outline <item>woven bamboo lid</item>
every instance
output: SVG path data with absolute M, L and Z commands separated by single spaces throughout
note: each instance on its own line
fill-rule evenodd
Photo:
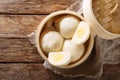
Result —
M 110 39 L 119 38 L 120 36 L 120 0 L 84 0 L 83 3 L 83 12 L 85 19 L 91 26 L 91 27 L 95 33 L 96 34 L 101 37 L 105 39 Z
M 109 31 L 113 33 L 120 34 L 120 0 L 94 0 L 92 1 L 93 5 L 93 11 L 97 19 L 101 25 L 103 25 L 104 28 Z

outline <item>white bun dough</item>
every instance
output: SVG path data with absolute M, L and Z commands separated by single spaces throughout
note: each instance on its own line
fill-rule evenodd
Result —
M 75 44 L 70 41 L 72 40 L 65 40 L 63 46 L 63 51 L 69 51 L 72 56 L 71 59 L 72 57 L 71 62 L 75 62 L 79 60 L 84 54 L 85 50 L 85 48 L 84 44 L 78 45 Z
M 62 52 L 50 52 L 48 56 L 48 60 L 52 65 L 60 67 L 58 66 L 64 66 L 69 64 L 71 60 L 71 55 L 68 51 L 64 51 Z
M 72 42 L 79 45 L 84 43 L 89 39 L 90 35 L 90 29 L 89 24 L 85 23 L 87 22 L 81 21 L 79 24 L 77 29 L 76 30 L 74 35 L 72 39 Z
M 47 53 L 52 52 L 61 51 L 63 45 L 64 39 L 63 38 L 58 32 L 54 31 L 47 31 L 49 32 L 45 32 L 42 36 L 41 42 L 41 46 L 44 52 Z
M 77 28 L 80 21 L 80 19 L 79 21 L 76 17 L 72 16 L 65 16 L 61 17 L 57 22 L 58 22 L 58 28 L 61 35 L 65 38 L 72 38 L 75 32 L 76 28 Z

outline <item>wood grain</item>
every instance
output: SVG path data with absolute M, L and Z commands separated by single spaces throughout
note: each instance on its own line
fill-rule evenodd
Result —
M 119 71 L 120 67 L 120 63 L 115 65 L 111 64 L 105 64 L 104 67 L 103 71 L 104 70 L 103 76 L 102 74 L 101 80 L 120 80 L 120 69 Z
M 26 38 L 28 34 L 29 34 L 36 29 L 39 24 L 44 17 L 46 17 L 46 15 L 0 15 L 0 37 L 9 37 L 22 38 Z
M 43 62 L 43 60 L 40 56 L 35 47 L 30 43 L 28 39 L 11 39 L 7 38 L 9 39 L 5 38 L 7 39 L 1 38 L 0 39 L 0 62 Z
M 15 63 L 6 64 L 2 63 L 1 65 L 0 63 L 0 79 L 3 80 L 98 80 L 96 79 L 89 79 L 82 77 L 70 78 L 66 78 L 60 75 L 54 74 L 54 73 L 50 71 L 45 69 L 42 64 L 35 63 L 27 64 L 19 63 L 21 64 L 13 64 Z M 104 70 L 105 70 L 103 75 L 100 80 L 120 80 L 120 73 L 119 69 L 120 65 L 110 65 L 106 64 Z
M 65 9 L 68 7 L 77 0 L 0 0 L 0 80 L 97 80 L 95 79 L 89 79 L 82 77 L 70 78 L 66 78 L 60 75 L 57 75 L 50 71 L 45 69 L 43 65 L 42 66 L 43 61 L 36 49 L 29 41 L 27 37 L 27 35 L 37 28 L 37 27 L 43 18 L 47 16 L 43 14 L 49 14 L 52 12 Z M 102 76 L 99 80 L 120 80 L 120 64 L 112 65 L 106 64 L 104 67 L 104 72 Z M 96 48 L 99 49 L 99 48 L 100 47 Z
M 70 6 L 70 5 L 76 1 L 78 0 L 1 0 L 0 3 L 0 13 L 9 14 L 48 14 L 52 12 L 65 9 Z
M 76 78 L 70 79 L 72 78 L 66 78 L 62 76 L 54 74 L 54 73 L 45 69 L 42 64 L 36 64 L 32 63 L 34 64 L 0 64 L 0 79 L 3 80 L 68 80 L 66 79 L 70 80 L 74 80 L 78 79 L 76 80 L 80 79 L 79 80 L 83 78 Z

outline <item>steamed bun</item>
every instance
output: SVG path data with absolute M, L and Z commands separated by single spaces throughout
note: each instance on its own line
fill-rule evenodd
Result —
M 50 52 L 52 52 L 61 51 L 64 40 L 63 38 L 58 32 L 54 31 L 49 31 L 44 33 L 43 32 L 41 39 L 41 46 L 44 52 L 48 54 Z
M 72 40 L 65 40 L 63 46 L 63 51 L 69 51 L 72 56 L 71 62 L 75 62 L 79 60 L 84 54 L 85 50 L 85 48 L 84 44 L 78 45 L 75 44 L 70 41 Z
M 78 25 L 80 21 L 80 20 L 73 16 L 67 15 L 68 16 L 64 16 L 60 18 L 56 21 L 57 26 L 56 26 L 60 33 L 64 38 L 72 38 Z

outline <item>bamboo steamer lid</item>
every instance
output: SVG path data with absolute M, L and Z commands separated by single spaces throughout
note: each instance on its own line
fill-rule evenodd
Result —
M 83 3 L 83 12 L 85 19 L 91 26 L 91 27 L 95 34 L 105 39 L 112 39 L 119 38 L 120 36 L 120 0 L 84 0 Z

